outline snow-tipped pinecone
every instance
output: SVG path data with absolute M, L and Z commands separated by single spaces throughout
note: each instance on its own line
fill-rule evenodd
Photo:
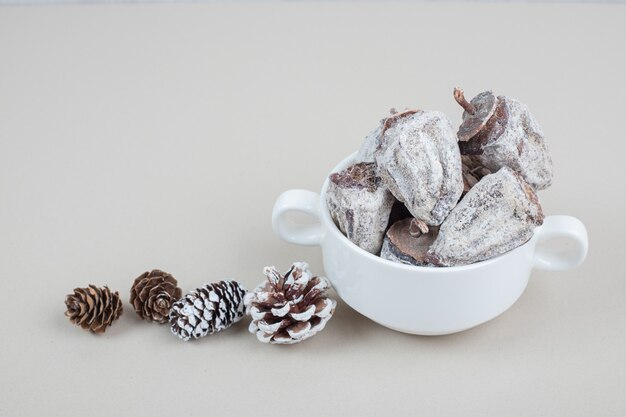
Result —
M 75 288 L 74 293 L 66 296 L 65 303 L 67 308 L 65 315 L 69 318 L 71 322 L 81 327 L 94 333 L 104 333 L 109 326 L 123 313 L 123 307 L 118 292 L 111 292 L 107 286 L 100 288 L 91 284 L 85 288 Z
M 268 278 L 257 286 L 254 291 L 248 293 L 245 298 L 246 312 L 251 315 L 253 320 L 249 328 L 250 332 L 255 333 L 260 342 L 280 344 L 291 344 L 300 342 L 313 336 L 324 328 L 327 322 L 332 317 L 337 303 L 326 296 L 326 291 L 331 287 L 329 281 L 323 277 L 313 277 L 308 268 L 308 263 L 298 262 L 293 264 L 284 276 L 273 267 L 266 267 L 263 272 Z
M 243 298 L 246 293 L 245 289 L 238 281 L 230 280 L 217 283 L 207 284 L 192 291 L 173 304 L 169 314 L 169 319 L 172 333 L 186 341 L 192 338 L 197 339 L 225 329 L 240 320 L 244 314 Z

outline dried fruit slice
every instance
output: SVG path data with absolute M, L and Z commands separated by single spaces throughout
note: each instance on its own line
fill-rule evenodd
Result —
M 520 175 L 505 166 L 496 173 L 485 176 L 475 185 L 452 211 L 440 227 L 439 234 L 429 250 L 426 261 L 439 266 L 452 266 L 469 264 L 494 257 L 520 246 L 531 238 L 535 227 L 543 223 L 544 216 L 536 194 L 532 187 L 527 184 Z
M 339 228 L 351 241 L 368 252 L 375 254 L 380 250 L 389 219 L 390 213 L 395 199 L 376 174 L 375 163 L 357 163 L 340 172 L 331 174 L 329 178 L 329 183 L 326 195 L 327 204 L 332 217 Z
M 378 173 L 391 192 L 399 201 L 403 202 L 414 217 L 432 226 L 439 225 L 445 218 L 457 202 L 463 190 L 461 160 L 456 138 L 450 121 L 443 113 L 436 111 L 418 111 L 394 120 L 384 131 L 382 140 L 386 144 L 375 152 Z
M 400 263 L 412 265 L 428 265 L 425 260 L 428 250 L 438 234 L 438 227 L 432 227 L 425 233 L 420 229 L 420 225 L 412 218 L 408 218 L 394 223 L 386 234 L 381 251 L 381 257 L 388 260 Z
M 464 96 L 463 90 L 455 87 L 454 92 L 454 98 L 464 109 L 463 122 L 460 127 L 457 135 L 460 141 L 467 141 L 476 135 L 484 127 L 495 112 L 497 100 L 494 94 L 490 91 L 486 91 L 481 93 L 474 98 L 471 103 L 468 103 Z
M 460 140 L 459 147 L 462 155 L 472 155 L 475 160 L 494 172 L 505 166 L 510 168 L 519 173 L 530 185 L 539 190 L 547 188 L 551 185 L 553 170 L 552 162 L 542 129 L 531 114 L 527 106 L 517 100 L 504 96 L 498 96 L 495 100 L 495 109 L 487 119 L 493 101 L 491 92 L 484 92 L 474 97 L 469 104 L 463 95 L 463 91 L 459 89 L 454 89 L 454 96 L 458 103 L 464 108 L 463 121 L 457 134 Z

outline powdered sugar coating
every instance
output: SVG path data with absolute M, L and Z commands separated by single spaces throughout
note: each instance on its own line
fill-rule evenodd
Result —
M 520 174 L 526 182 L 538 190 L 545 189 L 551 185 L 553 174 L 553 163 L 545 140 L 543 131 L 525 104 L 509 97 L 499 96 L 498 101 L 504 105 L 507 116 L 507 120 L 503 130 L 496 140 L 490 140 L 481 145 L 482 153 L 474 156 L 477 161 L 494 172 L 505 166 L 509 167 Z
M 450 121 L 444 113 L 436 111 L 418 111 L 411 115 L 400 119 L 385 131 L 382 140 L 386 145 L 377 149 L 375 157 L 378 168 L 378 173 L 391 192 L 398 200 L 403 202 L 414 217 L 423 221 L 429 225 L 440 225 L 458 200 L 463 190 L 461 159 L 456 137 Z
M 389 128 L 402 119 L 411 116 L 420 110 L 408 109 L 399 112 L 392 108 L 390 111 L 390 116 L 381 119 L 378 127 L 370 132 L 365 138 L 355 157 L 355 162 L 360 162 L 371 163 L 375 162 L 375 153 L 385 147 L 387 138 L 384 134 Z
M 435 265 L 446 266 L 465 265 L 494 257 L 520 246 L 531 238 L 535 227 L 543 223 L 544 215 L 534 190 L 516 173 L 507 167 L 503 167 L 498 172 L 485 176 L 473 187 L 452 211 L 440 227 L 439 234 L 428 253 L 427 260 Z
M 357 153 L 355 158 L 355 162 L 375 163 L 375 158 L 374 154 L 376 149 L 380 146 L 381 133 L 382 129 L 382 122 L 377 128 L 368 133 L 363 142 Z
M 327 204 L 332 217 L 336 224 L 349 240 L 370 253 L 377 254 L 381 248 L 389 217 L 395 199 L 375 173 L 375 164 L 355 164 L 338 173 L 331 174 L 326 195 Z M 367 169 L 370 175 L 363 175 Z M 347 176 L 351 176 L 350 181 L 345 180 Z

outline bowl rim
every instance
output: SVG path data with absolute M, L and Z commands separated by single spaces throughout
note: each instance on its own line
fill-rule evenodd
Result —
M 354 152 L 340 161 L 331 171 L 326 177 L 321 189 L 320 198 L 320 209 L 321 213 L 320 220 L 324 222 L 331 233 L 349 247 L 361 255 L 374 261 L 383 263 L 389 267 L 418 272 L 419 271 L 427 271 L 430 273 L 438 274 L 479 269 L 501 261 L 508 256 L 520 251 L 526 250 L 526 246 L 531 244 L 536 238 L 537 232 L 542 226 L 536 227 L 533 232 L 533 236 L 523 244 L 504 253 L 491 258 L 466 265 L 434 267 L 404 264 L 385 259 L 377 255 L 371 253 L 363 249 L 348 239 L 337 227 L 330 214 L 326 200 L 326 195 L 330 174 L 337 172 L 348 166 L 355 159 L 357 152 Z

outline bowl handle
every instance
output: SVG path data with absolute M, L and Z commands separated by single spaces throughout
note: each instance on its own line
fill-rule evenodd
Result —
M 320 221 L 320 198 L 319 194 L 306 190 L 294 189 L 286 191 L 279 196 L 275 202 L 272 214 L 272 224 L 274 232 L 282 239 L 291 243 L 311 246 L 316 245 L 320 245 L 324 234 L 323 226 Z M 291 211 L 300 212 L 306 214 L 315 219 L 315 223 L 298 223 L 286 218 L 286 214 Z
M 542 226 L 536 230 L 537 245 L 534 256 L 534 267 L 541 270 L 561 271 L 571 269 L 580 265 L 584 260 L 587 254 L 588 248 L 588 236 L 587 231 L 584 225 L 581 221 L 574 217 L 563 215 L 554 215 L 546 217 Z M 554 239 L 564 239 L 561 245 L 549 244 L 548 241 Z M 544 246 L 541 242 L 545 242 Z

